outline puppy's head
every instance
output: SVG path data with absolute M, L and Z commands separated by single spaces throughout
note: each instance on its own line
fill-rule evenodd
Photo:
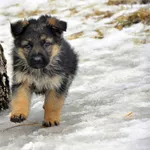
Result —
M 16 49 L 17 47 L 17 52 L 20 58 L 26 60 L 29 66 L 35 69 L 38 69 L 46 67 L 58 53 L 59 52 L 62 39 L 62 35 L 63 31 L 66 31 L 67 25 L 67 23 L 63 21 L 57 19 L 50 16 L 41 16 L 41 17 L 37 19 L 23 20 L 11 24 L 11 32 L 14 38 L 14 42 Z

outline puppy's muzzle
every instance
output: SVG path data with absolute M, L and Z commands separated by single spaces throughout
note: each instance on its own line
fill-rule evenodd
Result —
M 31 55 L 29 62 L 29 65 L 33 68 L 38 69 L 43 68 L 48 65 L 49 61 L 47 57 L 46 57 L 42 54 L 35 54 Z

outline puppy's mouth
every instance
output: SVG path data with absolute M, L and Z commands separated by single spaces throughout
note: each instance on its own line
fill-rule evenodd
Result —
M 40 64 L 33 64 L 29 66 L 32 67 L 34 69 L 41 69 L 46 67 L 48 65 Z

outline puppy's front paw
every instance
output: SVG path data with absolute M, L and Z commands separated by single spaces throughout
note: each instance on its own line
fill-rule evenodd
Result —
M 50 116 L 46 118 L 45 118 L 42 124 L 44 127 L 47 127 L 58 126 L 60 123 L 59 119 L 60 121 L 59 117 L 60 118 L 59 116 L 55 116 L 54 114 Z
M 11 114 L 10 121 L 15 123 L 19 123 L 22 122 L 27 119 L 27 115 L 21 114 Z
M 58 126 L 60 124 L 59 121 L 43 121 L 42 124 L 43 127 L 47 127 Z

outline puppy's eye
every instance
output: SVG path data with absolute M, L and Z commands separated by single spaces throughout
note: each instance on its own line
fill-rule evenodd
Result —
M 49 42 L 45 42 L 43 45 L 44 48 L 46 48 L 50 46 L 52 44 Z
M 32 49 L 32 45 L 28 44 L 23 47 L 26 49 L 31 50 Z

